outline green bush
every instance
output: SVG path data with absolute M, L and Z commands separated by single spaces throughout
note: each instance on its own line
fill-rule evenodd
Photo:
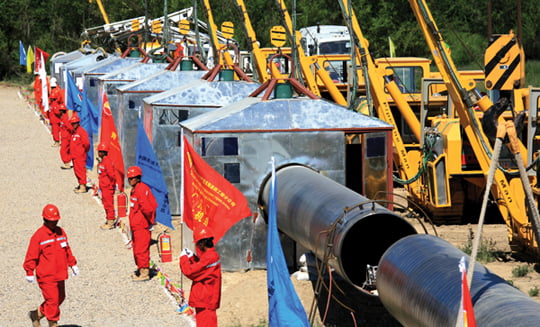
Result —
M 518 266 L 512 269 L 512 276 L 515 277 L 523 277 L 527 275 L 530 271 L 530 270 L 529 266 L 525 264 L 525 265 Z
M 536 287 L 531 288 L 528 292 L 529 296 L 534 297 L 538 296 L 538 295 L 540 291 L 538 288 L 539 287 L 534 286 Z
M 490 239 L 482 239 L 480 246 L 477 253 L 476 260 L 482 263 L 488 263 L 493 262 L 503 255 L 503 252 L 497 249 L 496 243 L 493 239 L 489 238 Z M 468 255 L 471 255 L 473 246 L 474 234 L 471 228 L 469 228 L 469 233 L 467 241 L 463 246 L 459 248 L 462 251 Z
M 526 79 L 525 86 L 528 87 L 529 85 L 533 86 L 538 87 L 540 86 L 540 61 L 534 60 L 526 60 L 526 64 L 525 73 Z

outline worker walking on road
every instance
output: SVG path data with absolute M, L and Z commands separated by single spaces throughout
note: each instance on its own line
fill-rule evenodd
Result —
M 127 173 L 128 181 L 131 187 L 130 202 L 129 222 L 132 233 L 133 251 L 135 262 L 137 266 L 137 270 L 132 276 L 132 281 L 146 281 L 150 279 L 150 272 L 149 268 L 150 256 L 151 229 L 155 222 L 157 203 L 149 187 L 141 181 L 142 171 L 139 166 L 133 166 L 128 169 Z
M 74 190 L 75 193 L 87 193 L 86 181 L 87 183 L 86 174 L 86 159 L 90 146 L 88 134 L 85 129 L 80 126 L 80 119 L 77 113 L 75 111 L 70 120 L 73 130 L 71 137 L 69 148 L 70 153 L 73 163 L 74 172 L 78 182 L 78 186 Z
M 180 256 L 180 267 L 183 274 L 188 278 L 192 280 L 192 284 L 189 299 L 189 305 L 196 309 L 196 323 L 197 327 L 209 327 L 218 326 L 217 321 L 217 315 L 216 310 L 220 307 L 221 287 L 221 270 L 220 257 L 214 247 L 213 241 L 214 237 L 208 228 L 206 227 L 194 231 L 194 241 L 196 244 L 196 255 L 190 250 L 185 247 Z
M 108 144 L 100 143 L 98 146 L 98 158 L 99 162 L 98 166 L 99 182 L 99 188 L 101 192 L 101 197 L 106 216 L 106 223 L 99 228 L 106 230 L 109 230 L 115 227 L 114 195 L 116 186 L 116 171 L 113 162 L 108 156 L 109 148 Z
M 76 259 L 73 255 L 65 232 L 61 227 L 57 226 L 60 216 L 58 208 L 52 204 L 48 204 L 43 208 L 42 215 L 44 223 L 33 235 L 30 240 L 23 267 L 26 273 L 26 279 L 29 283 L 34 281 L 34 271 L 44 299 L 44 302 L 35 310 L 29 312 L 29 316 L 34 327 L 39 327 L 41 318 L 46 317 L 49 323 L 49 327 L 57 327 L 60 316 L 60 306 L 65 298 L 65 281 L 68 277 L 68 267 L 71 267 L 73 276 L 77 276 L 79 272 Z

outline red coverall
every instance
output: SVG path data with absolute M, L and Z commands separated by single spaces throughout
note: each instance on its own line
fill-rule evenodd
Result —
M 87 132 L 79 125 L 76 130 L 74 130 L 72 135 L 69 147 L 70 154 L 73 161 L 73 166 L 75 175 L 78 181 L 79 185 L 86 185 L 86 170 L 85 166 L 87 154 L 90 146 Z
M 56 143 L 60 141 L 60 120 L 58 108 L 59 104 L 63 103 L 62 91 L 63 90 L 57 87 L 53 87 L 49 96 L 50 103 L 49 104 L 50 113 L 49 115 L 49 119 L 51 126 L 51 131 L 53 139 Z
M 51 126 L 51 132 L 53 139 L 56 143 L 60 141 L 60 127 L 61 119 L 59 116 L 59 112 L 57 108 L 57 106 L 52 106 L 51 104 L 50 110 L 49 119 Z
M 189 299 L 189 306 L 196 308 L 196 323 L 198 327 L 210 327 L 217 326 L 217 317 L 216 310 L 220 307 L 221 287 L 221 267 L 219 254 L 215 250 L 215 248 L 209 248 L 205 251 L 200 251 L 197 247 L 197 255 L 190 257 L 184 255 L 180 257 L 180 267 L 184 275 L 193 281 L 191 288 Z
M 36 103 L 40 111 L 43 115 L 45 115 L 44 108 L 42 102 L 42 84 L 40 76 L 37 74 L 35 74 L 34 85 L 34 95 Z
M 101 191 L 102 201 L 106 215 L 106 220 L 115 220 L 114 200 L 114 196 L 116 181 L 116 172 L 112 161 L 108 156 L 104 156 L 98 166 L 99 182 L 99 187 Z
M 59 122 L 60 130 L 60 137 L 61 141 L 60 152 L 60 156 L 63 163 L 66 164 L 71 161 L 71 157 L 69 149 L 71 138 L 73 131 L 71 123 L 70 123 L 68 114 L 64 113 L 60 119 L 60 124 Z
M 57 226 L 54 231 L 45 226 L 41 226 L 34 234 L 31 238 L 23 266 L 27 276 L 33 276 L 35 270 L 38 283 L 45 301 L 38 307 L 48 320 L 53 321 L 58 321 L 60 317 L 60 311 L 59 307 L 65 299 L 65 281 L 68 277 L 67 268 L 77 264 L 76 258 L 73 255 L 66 234 L 62 228 Z
M 132 188 L 130 196 L 130 205 L 129 222 L 132 233 L 133 251 L 134 259 L 138 269 L 145 268 L 149 268 L 150 254 L 149 250 L 151 237 L 151 232 L 149 229 L 155 222 L 155 212 L 157 207 L 157 203 L 149 187 L 141 181 Z

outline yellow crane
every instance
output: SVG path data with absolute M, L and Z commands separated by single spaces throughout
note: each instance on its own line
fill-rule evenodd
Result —
M 247 36 L 251 54 L 252 54 L 254 62 L 254 69 L 256 70 L 259 82 L 263 83 L 270 79 L 271 75 L 277 78 L 279 76 L 279 72 L 274 65 L 268 65 L 268 59 L 266 56 L 268 53 L 261 48 L 256 35 L 255 31 L 253 27 L 244 1 L 242 0 L 235 0 L 236 4 L 239 9 L 241 13 L 241 19 Z M 272 74 L 268 71 L 271 70 Z
M 224 64 L 229 67 L 232 67 L 234 63 L 230 53 L 227 52 L 228 46 L 225 44 L 220 43 L 217 34 L 217 27 L 215 23 L 211 6 L 209 0 L 203 0 L 206 15 L 208 19 L 208 30 L 211 38 L 214 55 L 216 65 L 220 64 L 222 65 Z

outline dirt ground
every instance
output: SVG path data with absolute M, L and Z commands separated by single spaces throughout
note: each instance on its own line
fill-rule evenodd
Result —
M 0 238 L 1 258 L 5 265 L 5 277 L 0 280 L 0 327 L 29 325 L 27 311 L 35 308 L 42 300 L 37 284 L 29 284 L 25 281 L 22 264 L 30 236 L 41 224 L 41 208 L 47 203 L 57 203 L 63 217 L 61 223 L 68 234 L 72 248 L 79 261 L 80 276 L 70 278 L 67 283 L 67 298 L 62 307 L 61 327 L 106 327 L 154 325 L 167 326 L 194 326 L 191 317 L 175 312 L 176 304 L 157 278 L 145 283 L 132 283 L 129 277 L 134 268 L 131 250 L 127 249 L 118 230 L 102 231 L 97 227 L 103 222 L 103 211 L 101 205 L 91 193 L 80 195 L 71 192 L 76 183 L 73 172 L 59 169 L 60 161 L 57 148 L 50 147 L 52 140 L 46 127 L 36 114 L 19 88 L 0 85 L 0 107 L 3 113 L 0 117 L 1 155 L 0 168 L 4 174 L 0 191 L 2 213 L 0 220 L 5 231 L 4 237 Z M 244 272 L 223 272 L 222 306 L 218 311 L 219 325 L 225 327 L 254 326 L 267 326 L 267 310 L 266 271 L 256 270 Z M 485 264 L 488 269 L 506 280 L 511 280 L 514 285 L 525 293 L 540 287 L 540 276 L 530 264 L 531 271 L 524 277 L 513 277 L 512 270 L 527 263 L 514 260 L 508 255 L 506 260 Z M 171 281 L 182 286 L 189 297 L 189 282 L 180 275 L 177 259 L 180 249 L 180 237 L 178 229 L 170 232 L 173 238 L 173 262 L 161 263 L 155 245 L 152 247 L 152 258 Z M 436 226 L 439 236 L 457 247 L 462 247 L 469 239 L 469 230 L 476 232 L 476 225 Z M 505 225 L 485 225 L 482 236 L 499 250 L 509 254 Z M 314 298 L 312 283 L 291 278 L 306 311 L 310 312 Z M 164 228 L 158 226 L 153 234 L 154 240 Z M 321 327 L 320 314 L 313 325 Z M 93 181 L 97 179 L 94 171 L 89 174 Z

